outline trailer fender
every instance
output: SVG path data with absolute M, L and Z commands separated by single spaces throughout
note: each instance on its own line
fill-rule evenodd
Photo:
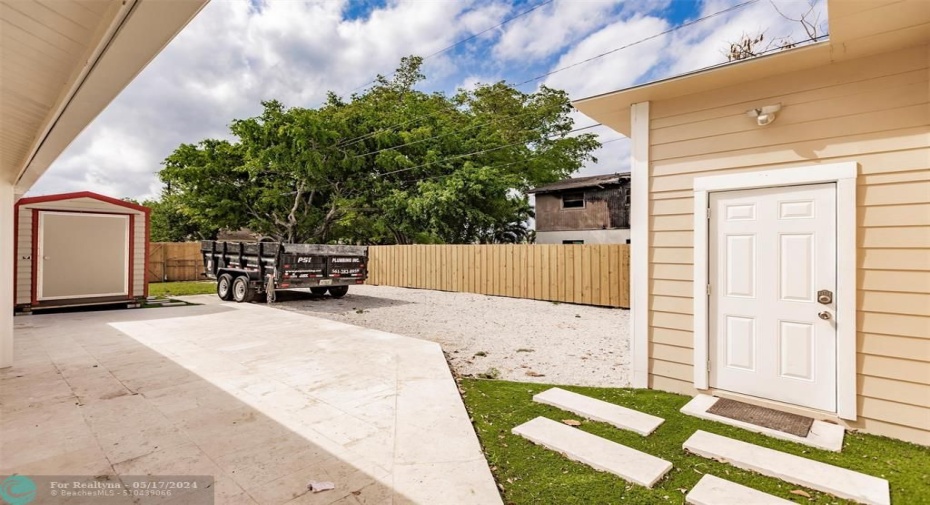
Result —
M 258 276 L 258 272 L 254 272 L 246 270 L 241 269 L 229 268 L 219 268 L 216 273 L 217 277 L 225 273 L 229 274 L 234 278 L 241 276 L 245 276 L 249 278 L 250 281 L 256 281 L 260 280 Z

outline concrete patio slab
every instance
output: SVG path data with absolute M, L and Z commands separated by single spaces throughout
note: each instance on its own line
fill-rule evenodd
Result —
M 558 388 L 552 388 L 533 396 L 533 400 L 538 403 L 549 405 L 571 412 L 591 420 L 607 423 L 617 428 L 632 431 L 646 437 L 665 421 L 662 418 L 583 395 Z
M 890 505 L 889 484 L 887 480 L 835 466 L 699 430 L 682 444 L 685 450 L 704 457 L 728 463 L 734 466 L 827 493 L 842 498 L 869 505 Z
M 213 296 L 185 298 L 204 305 L 148 309 L 35 315 L 16 319 L 15 366 L 0 371 L 0 454 L 0 474 L 49 475 L 214 475 L 216 503 L 307 504 L 502 503 L 499 493 L 438 344 L 256 305 L 220 303 Z M 306 487 L 310 480 L 334 481 L 336 490 L 310 494 Z
M 693 505 L 791 505 L 793 502 L 711 475 L 706 473 L 697 484 L 686 496 L 686 503 Z
M 523 437 L 530 441 L 562 454 L 568 458 L 585 464 L 597 470 L 611 473 L 627 481 L 650 488 L 671 470 L 672 463 L 623 445 L 543 417 L 537 417 L 512 429 L 513 433 Z

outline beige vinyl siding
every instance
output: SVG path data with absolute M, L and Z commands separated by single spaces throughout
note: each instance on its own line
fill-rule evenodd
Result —
M 31 302 L 32 257 L 31 237 L 32 235 L 32 211 L 27 209 L 21 209 L 19 213 L 17 225 L 16 248 L 16 271 L 15 273 L 16 283 L 15 304 L 27 304 Z
M 32 218 L 33 210 L 48 211 L 67 211 L 130 214 L 133 221 L 133 270 L 130 274 L 133 296 L 143 296 L 145 286 L 146 220 L 143 212 L 91 198 L 82 197 L 73 199 L 22 205 L 19 209 L 16 268 L 16 291 L 15 296 L 16 304 L 30 304 L 32 297 Z
M 130 274 L 132 282 L 132 295 L 138 297 L 144 294 L 146 262 L 145 254 L 146 244 L 146 220 L 144 214 L 136 214 L 132 217 L 134 220 L 134 235 L 131 240 L 133 240 L 133 270 Z
M 752 83 L 651 103 L 651 129 L 649 334 L 651 387 L 692 394 L 693 179 L 697 176 L 783 168 L 846 161 L 860 164 L 857 193 L 858 289 L 858 420 L 853 427 L 930 445 L 930 98 L 930 46 L 918 47 L 789 74 Z M 749 108 L 778 102 L 784 106 L 774 123 L 762 129 L 744 114 Z

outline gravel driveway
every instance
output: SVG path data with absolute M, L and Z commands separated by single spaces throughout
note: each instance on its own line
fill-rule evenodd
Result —
M 365 285 L 351 287 L 347 296 L 342 299 L 312 297 L 309 293 L 279 291 L 275 307 L 389 332 L 435 341 L 441 345 L 456 372 L 462 375 L 490 374 L 507 380 L 575 385 L 622 387 L 629 386 L 629 312 L 625 310 L 472 294 Z

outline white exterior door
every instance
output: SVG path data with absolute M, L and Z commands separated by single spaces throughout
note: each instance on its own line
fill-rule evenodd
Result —
M 836 345 L 835 302 L 818 299 L 818 291 L 829 291 L 831 299 L 836 299 L 836 187 L 831 183 L 824 184 L 709 193 L 709 252 L 709 385 L 715 388 L 832 412 L 836 411 Z

